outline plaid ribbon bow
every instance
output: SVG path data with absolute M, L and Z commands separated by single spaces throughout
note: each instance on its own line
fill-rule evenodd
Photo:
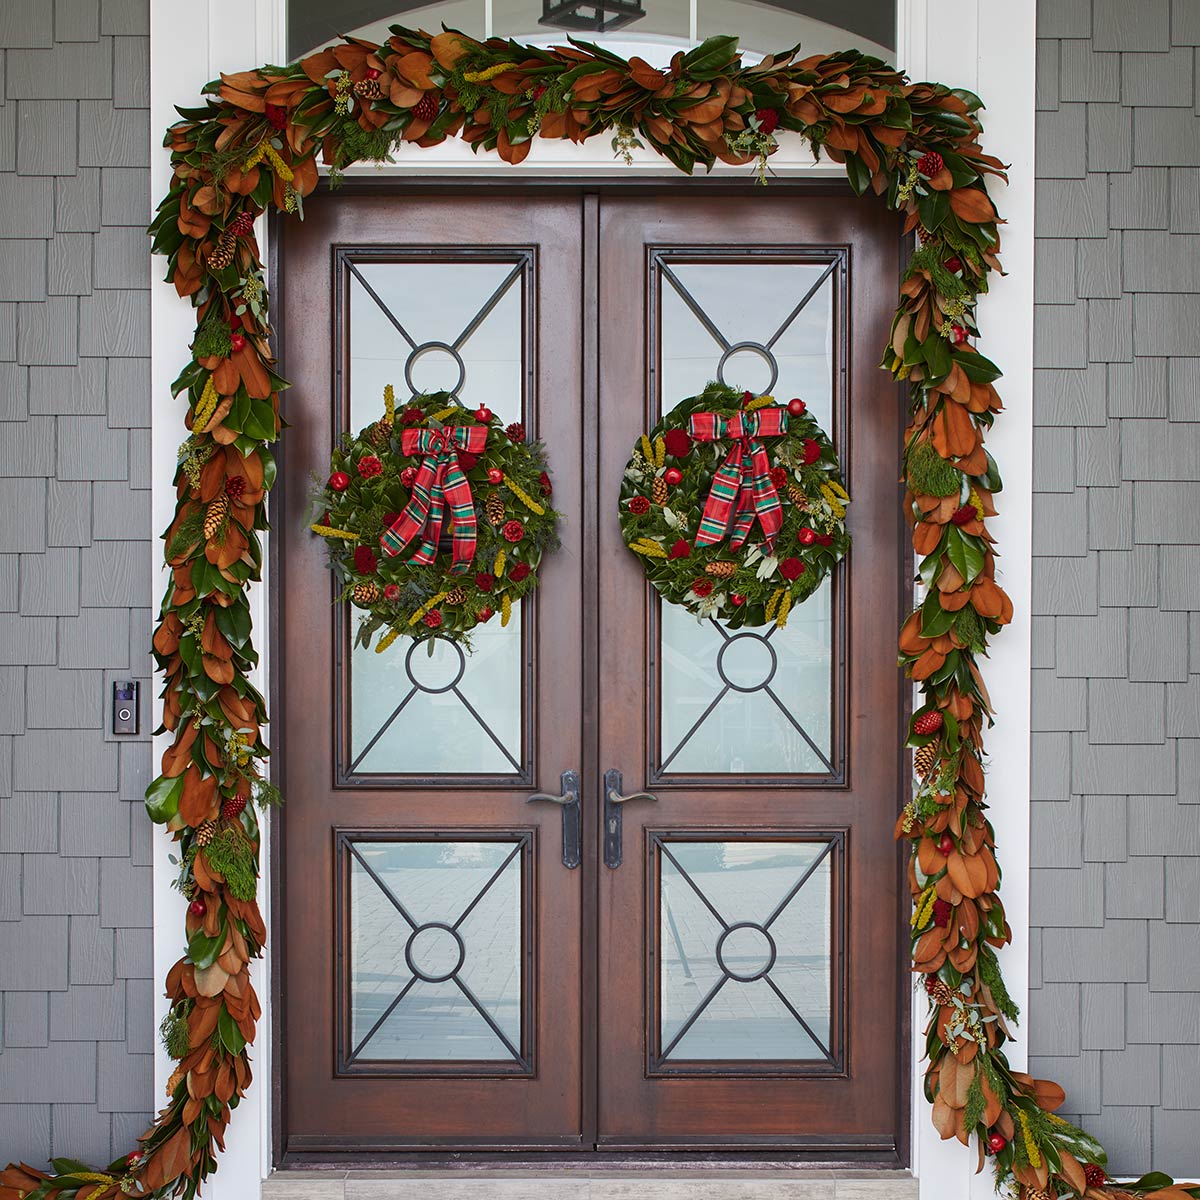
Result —
M 421 541 L 409 562 L 424 565 L 435 562 L 447 503 L 449 507 L 453 540 L 451 573 L 457 575 L 467 572 L 475 553 L 477 526 L 473 496 L 458 458 L 458 450 L 477 455 L 484 451 L 488 430 L 484 425 L 447 427 L 442 429 L 406 428 L 401 433 L 401 449 L 405 455 L 424 454 L 413 484 L 410 503 L 394 524 L 380 536 L 381 548 L 390 556 L 395 556 L 419 535 Z
M 788 416 L 786 409 L 767 407 L 755 412 L 739 412 L 727 417 L 715 412 L 696 412 L 689 419 L 689 433 L 696 442 L 713 442 L 731 438 L 734 443 L 713 480 L 695 541 L 696 547 L 719 543 L 729 533 L 731 550 L 738 550 L 746 541 L 756 519 L 761 523 L 768 553 L 772 552 L 774 540 L 782 525 L 782 507 L 775 488 L 770 479 L 767 453 L 759 438 L 779 436 L 787 432 Z

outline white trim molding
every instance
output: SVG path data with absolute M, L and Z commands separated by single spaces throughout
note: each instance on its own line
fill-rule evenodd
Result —
M 1004 876 L 1003 897 L 1014 941 L 1002 958 L 1009 991 L 1024 1011 L 1028 999 L 1030 668 L 1032 529 L 1035 1 L 898 0 L 898 63 L 915 79 L 929 79 L 975 91 L 985 99 L 985 149 L 1012 165 L 1009 185 L 988 184 L 1004 219 L 1002 257 L 1007 276 L 995 279 L 979 306 L 980 348 L 1006 372 L 1000 387 L 1006 407 L 988 442 L 1005 475 L 999 518 L 991 525 L 1003 553 L 1001 582 L 1012 598 L 1016 615 L 990 653 L 986 682 L 999 717 L 989 735 L 989 800 Z M 151 0 L 151 176 L 154 201 L 166 193 L 171 173 L 161 134 L 176 118 L 174 104 L 194 104 L 202 86 L 224 72 L 285 60 L 284 0 L 196 0 L 182 22 L 177 0 Z M 538 142 L 526 163 L 513 169 L 492 156 L 476 156 L 460 141 L 400 155 L 396 166 L 355 168 L 363 173 L 416 174 L 568 175 L 594 178 L 674 173 L 651 151 L 636 152 L 632 167 L 613 159 L 604 138 L 589 144 Z M 271 1064 L 270 952 L 251 971 L 264 1011 L 255 1045 L 255 1081 L 233 1119 L 220 1169 L 204 1191 L 209 1200 L 257 1200 L 271 1168 Z M 170 399 L 170 383 L 189 354 L 193 312 L 168 283 L 156 282 L 152 290 L 153 504 L 155 527 L 163 530 L 174 516 L 176 451 L 181 437 L 181 408 Z M 972 1174 L 975 1156 L 956 1142 L 942 1143 L 933 1129 L 922 1093 L 924 998 L 913 995 L 911 1155 L 921 1200 L 957 1196 L 983 1200 L 994 1195 L 991 1173 Z M 154 975 L 161 981 L 179 956 L 184 900 L 172 887 L 171 840 L 159 830 L 154 851 Z M 814 162 L 797 137 L 771 159 L 777 174 L 841 176 L 838 166 Z M 265 691 L 268 665 L 265 587 L 257 587 L 250 601 L 263 662 L 255 682 Z M 164 584 L 160 545 L 153 543 L 151 567 L 156 597 Z M 156 1061 L 156 1087 L 162 1092 L 173 1065 L 160 1047 Z M 1027 1035 L 1007 1048 L 1014 1067 L 1023 1068 Z M 719 166 L 716 170 L 735 178 L 746 169 Z M 264 912 L 269 921 L 270 895 L 263 894 Z

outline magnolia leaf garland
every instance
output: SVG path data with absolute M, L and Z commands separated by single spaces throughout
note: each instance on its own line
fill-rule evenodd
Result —
M 844 519 L 849 498 L 841 482 L 836 451 L 800 398 L 786 406 L 711 382 L 701 395 L 682 401 L 636 446 L 623 475 L 619 516 L 626 545 L 642 561 L 648 580 L 667 602 L 683 606 L 701 618 L 719 618 L 732 628 L 786 623 L 792 607 L 811 595 L 850 546 Z
M 468 642 L 471 630 L 495 617 L 506 627 L 514 606 L 538 584 L 538 569 L 544 552 L 557 546 L 556 524 L 559 516 L 550 506 L 552 487 L 542 443 L 528 444 L 521 423 L 502 424 L 486 407 L 468 411 L 446 392 L 415 397 L 397 412 L 391 385 L 387 386 L 383 416 L 354 436 L 346 435 L 332 453 L 329 476 L 314 496 L 314 532 L 326 539 L 328 560 L 340 587 L 338 597 L 364 612 L 354 643 L 368 647 L 377 631 L 376 652 L 384 652 L 398 637 L 438 638 Z M 454 519 L 453 502 L 456 495 L 470 512 Z
M 257 903 L 242 898 L 204 850 L 232 835 L 245 841 L 254 874 L 261 840 L 253 806 L 276 798 L 262 776 L 264 704 L 247 678 L 256 661 L 245 589 L 259 579 L 266 496 L 275 476 L 269 447 L 281 429 L 263 265 L 253 226 L 264 210 L 300 214 L 324 161 L 333 176 L 354 162 L 385 161 L 401 146 L 431 146 L 453 136 L 519 163 L 535 138 L 608 138 L 619 156 L 640 143 L 687 172 L 719 161 L 764 167 L 784 132 L 800 135 L 823 157 L 843 164 L 854 192 L 876 194 L 922 242 L 905 271 L 885 365 L 910 387 L 911 417 L 904 454 L 905 506 L 926 598 L 903 628 L 900 654 L 923 697 L 911 734 L 922 754 L 921 784 L 896 829 L 911 845 L 909 881 L 914 900 L 914 962 L 930 998 L 925 1082 L 938 1131 L 992 1154 L 998 1185 L 1025 1200 L 1058 1195 L 1123 1196 L 1168 1188 L 1160 1174 L 1117 1188 L 1106 1187 L 1101 1147 L 1054 1115 L 1062 1089 L 1010 1069 L 1003 1049 L 1015 1010 L 1005 993 L 995 950 L 1006 941 L 992 833 L 983 799 L 983 726 L 991 711 L 979 666 L 990 636 L 1011 618 L 1011 605 L 994 581 L 994 551 L 986 526 L 1000 477 L 982 442 L 1001 405 L 992 384 L 1000 371 L 974 350 L 976 300 L 999 265 L 999 219 L 984 182 L 1004 166 L 981 149 L 980 99 L 965 90 L 911 81 L 888 64 L 854 51 L 800 59 L 790 50 L 744 67 L 734 37 L 713 37 L 659 69 L 583 42 L 551 49 L 394 27 L 383 46 L 352 38 L 293 63 L 222 75 L 166 134 L 173 175 L 151 228 L 154 250 L 168 259 L 167 278 L 195 307 L 197 338 L 173 392 L 185 406 L 176 516 L 166 534 L 169 581 L 153 643 L 163 680 L 163 730 L 173 736 L 146 807 L 177 838 L 181 888 L 191 897 L 184 954 L 168 976 L 170 1048 L 179 1059 L 166 1107 L 129 1155 L 98 1171 L 61 1158 L 46 1172 L 22 1165 L 0 1171 L 0 1200 L 75 1196 L 111 1200 L 125 1194 L 192 1197 L 215 1166 L 230 1114 L 250 1082 L 249 1050 L 259 1013 L 247 969 L 266 939 Z

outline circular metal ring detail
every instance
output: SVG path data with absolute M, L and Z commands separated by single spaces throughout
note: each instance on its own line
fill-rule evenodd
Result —
M 717 942 L 715 953 L 718 964 L 723 972 L 732 979 L 739 982 L 752 982 L 765 976 L 775 964 L 777 957 L 777 946 L 770 932 L 763 926 L 755 922 L 745 921 L 728 926 L 722 933 Z M 738 973 L 725 963 L 723 953 L 726 941 L 733 934 L 740 929 L 751 929 L 762 935 L 766 940 L 769 953 L 765 965 L 753 973 Z
M 741 632 L 724 641 L 718 653 L 716 667 L 719 676 L 723 683 L 736 692 L 749 693 L 763 689 L 771 683 L 777 671 L 778 665 L 778 657 L 770 641 L 755 632 Z M 761 643 L 765 646 L 770 656 L 771 665 L 767 674 L 761 682 L 749 687 L 733 683 L 726 674 L 723 665 L 723 660 L 726 653 L 735 643 L 745 639 L 752 639 Z
M 721 355 L 717 370 L 717 378 L 720 383 L 729 386 L 723 375 L 725 366 L 729 358 L 740 351 L 748 351 L 758 354 L 770 367 L 771 374 L 768 384 L 759 395 L 771 394 L 779 376 L 778 363 L 773 354 L 767 347 L 759 343 L 748 341 L 744 341 L 733 345 Z
M 414 640 L 405 657 L 405 671 L 412 685 L 419 690 L 428 694 L 440 694 L 448 692 L 455 688 L 462 679 L 465 672 L 466 661 L 464 652 L 458 644 L 443 638 Z M 414 673 L 411 665 L 413 656 L 418 649 L 424 647 L 426 640 L 441 641 L 452 647 L 458 657 L 458 665 L 456 674 L 450 682 L 440 687 L 431 687 L 421 682 Z
M 441 389 L 456 397 L 465 384 L 466 367 L 461 355 L 449 344 L 438 341 L 429 341 L 411 351 L 405 363 L 404 370 L 405 381 L 410 391 L 414 396 L 421 394 L 421 390 L 415 385 L 412 375 L 413 366 L 418 359 L 433 351 L 441 351 L 451 356 L 457 365 L 459 376 L 454 388 Z
M 453 978 L 462 967 L 465 960 L 465 945 L 462 938 L 456 930 L 449 925 L 441 922 L 430 922 L 417 927 L 410 935 L 405 947 L 405 959 L 408 967 L 414 976 L 423 981 L 433 983 L 441 983 Z M 434 929 L 443 931 L 450 934 L 457 946 L 457 960 L 452 969 L 445 974 L 433 975 L 422 970 L 415 964 L 412 949 L 414 941 L 423 932 Z

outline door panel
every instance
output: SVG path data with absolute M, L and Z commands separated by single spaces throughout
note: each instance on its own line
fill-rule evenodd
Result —
M 607 1146 L 847 1146 L 891 1151 L 898 1141 L 899 967 L 895 936 L 900 880 L 891 832 L 896 802 L 902 697 L 894 660 L 892 620 L 902 585 L 892 464 L 901 436 L 901 401 L 875 361 L 887 332 L 887 311 L 876 299 L 895 288 L 899 242 L 888 218 L 838 200 L 757 196 L 739 201 L 686 197 L 602 206 L 600 296 L 601 515 L 615 514 L 628 448 L 668 409 L 712 380 L 808 401 L 836 442 L 853 502 L 848 513 L 855 546 L 827 588 L 807 602 L 785 629 L 731 632 L 661 606 L 622 544 L 616 519 L 599 523 L 602 558 L 600 744 L 603 766 L 623 771 L 626 793 L 648 785 L 656 798 L 623 805 L 624 865 L 600 876 L 600 1144 Z
M 287 293 L 306 299 L 286 307 L 283 352 L 292 379 L 281 526 L 285 545 L 278 584 L 284 652 L 283 756 L 289 802 L 283 837 L 285 960 L 283 966 L 285 1127 L 288 1150 L 511 1146 L 580 1146 L 581 872 L 563 868 L 560 811 L 525 798 L 581 762 L 580 641 L 566 622 L 538 618 L 577 610 L 580 581 L 580 419 L 567 397 L 579 396 L 579 201 L 425 198 L 313 199 L 302 225 L 284 231 Z M 307 480 L 324 475 L 333 439 L 378 417 L 389 381 L 400 403 L 419 388 L 446 386 L 473 407 L 482 401 L 552 445 L 556 506 L 564 512 L 562 550 L 547 562 L 538 591 L 505 630 L 492 621 L 470 656 L 445 642 L 377 653 L 352 648 L 355 616 L 335 606 L 320 539 L 308 534 Z

